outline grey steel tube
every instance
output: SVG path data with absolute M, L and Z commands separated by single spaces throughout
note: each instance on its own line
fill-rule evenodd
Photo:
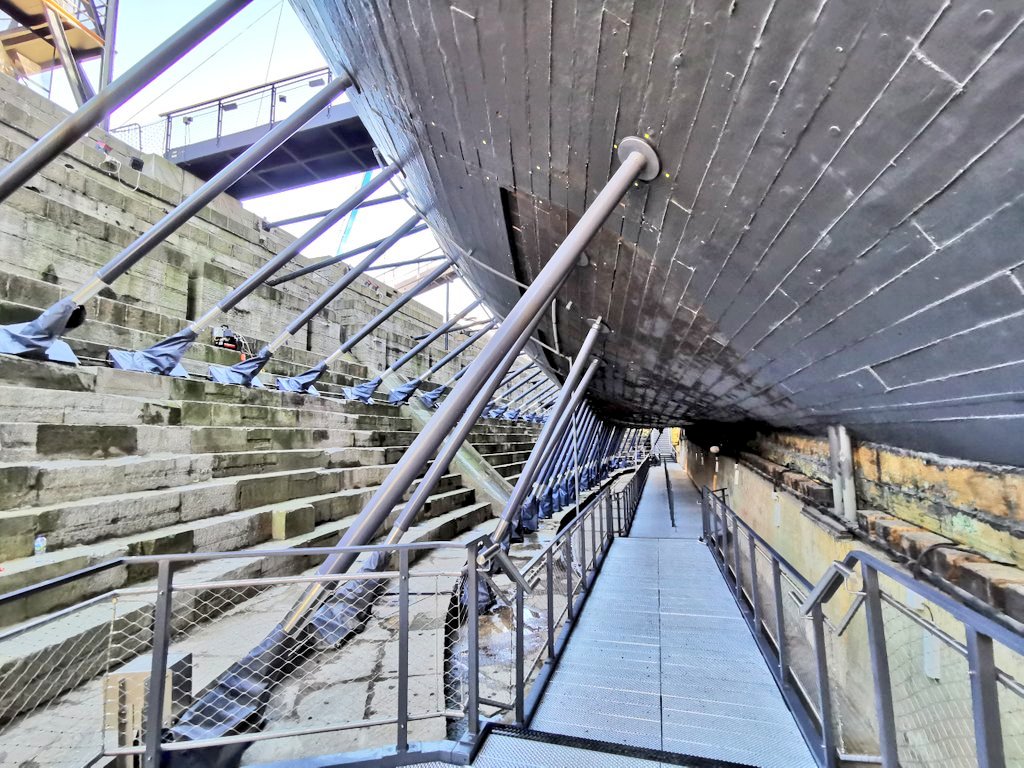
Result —
M 375 265 L 369 271 L 382 271 L 395 268 L 435 262 L 448 259 L 447 255 L 442 253 L 437 255 L 428 256 L 412 259 Z
M 574 441 L 571 436 L 566 442 L 554 465 L 553 469 L 538 495 L 548 492 L 560 483 L 571 467 L 574 458 Z M 580 436 L 589 431 L 594 415 L 588 411 L 583 416 L 582 421 L 577 423 L 577 435 Z
M 97 125 L 109 114 L 123 104 L 149 82 L 238 12 L 248 5 L 251 0 L 218 0 L 182 27 L 120 77 L 45 134 L 10 164 L 0 172 L 0 203 L 22 186 L 37 172 Z
M 322 217 L 330 213 L 329 209 L 315 212 L 303 214 L 288 218 L 267 223 L 266 226 L 272 228 L 282 227 L 316 218 Z M 367 200 L 358 206 L 360 210 L 364 208 L 370 207 L 381 204 L 393 202 L 404 199 L 404 194 L 393 194 L 393 195 Z
M 508 400 L 511 395 L 522 387 L 535 381 L 544 375 L 542 371 L 537 371 L 536 373 L 525 379 L 524 379 L 517 384 L 499 395 L 494 399 L 498 400 Z
M 562 415 L 558 418 L 554 433 L 557 435 L 545 449 L 538 461 L 538 471 L 532 481 L 532 487 L 528 487 L 527 494 L 523 496 L 523 501 L 530 496 L 536 496 L 539 489 L 547 479 L 557 462 L 554 457 L 559 454 L 559 450 L 563 445 L 563 441 L 567 439 L 568 429 L 573 417 L 577 412 L 594 373 L 589 369 L 580 383 L 573 391 L 572 397 Z M 595 373 L 597 366 L 592 366 Z
M 494 321 L 489 321 L 471 336 L 460 344 L 451 350 L 444 356 L 437 361 L 423 374 L 416 378 L 423 379 L 435 373 L 457 357 L 464 351 L 482 338 L 488 332 L 494 327 Z
M 621 164 L 519 300 L 452 392 L 441 404 L 437 412 L 415 439 L 340 540 L 338 547 L 360 546 L 369 542 L 422 470 L 435 455 L 443 441 L 497 370 L 497 382 L 508 371 L 518 354 L 530 337 L 524 332 L 532 328 L 570 272 L 577 265 L 579 256 L 637 178 L 653 179 L 659 171 L 657 156 L 645 141 L 631 137 L 620 142 Z M 327 558 L 318 571 L 321 575 L 342 573 L 356 560 L 351 552 L 339 552 Z M 291 624 L 319 599 L 319 590 L 309 590 L 293 608 Z
M 114 258 L 98 270 L 93 278 L 71 296 L 72 301 L 81 306 L 105 286 L 112 283 L 231 185 L 251 170 L 352 84 L 350 77 L 341 76 L 334 79 L 288 118 L 276 125 L 227 166 L 190 195 Z
M 560 439 L 561 435 L 557 433 L 563 415 L 574 398 L 575 391 L 586 373 L 588 385 L 600 362 L 596 359 L 588 363 L 591 352 L 600 334 L 600 318 L 594 322 L 579 351 L 568 373 L 560 391 L 551 416 L 543 427 L 508 499 L 500 515 L 498 524 L 492 536 L 493 541 L 501 541 L 515 513 L 520 507 L 525 498 L 549 445 Z
M 349 270 L 316 300 L 293 320 L 268 346 L 271 352 L 280 347 L 288 337 L 296 333 L 318 314 L 350 285 L 379 257 L 388 250 L 411 230 L 420 219 L 418 212 L 412 216 L 391 235 L 383 240 L 376 248 L 357 265 Z
M 381 187 L 399 171 L 399 167 L 395 162 L 386 167 L 366 185 L 362 187 L 346 200 L 332 210 L 325 213 L 323 218 L 287 246 L 223 299 L 213 308 L 195 321 L 189 327 L 194 331 L 199 332 L 209 325 L 218 315 L 229 311 L 288 263 L 305 248 L 325 233 L 335 224 L 361 205 L 367 198 Z
M 384 238 L 368 243 L 336 256 L 318 261 L 291 272 L 281 277 L 268 281 L 268 285 L 273 286 L 279 285 L 299 277 L 342 262 L 348 259 L 374 249 L 386 242 L 389 238 Z M 408 231 L 406 236 L 427 230 L 427 224 L 421 224 Z
M 506 410 L 515 410 L 512 406 L 516 404 L 520 404 L 518 410 L 522 410 L 537 400 L 551 393 L 556 387 L 550 383 L 546 383 L 541 385 L 540 389 L 532 391 L 528 390 L 520 393 L 506 403 Z
M 418 355 L 442 335 L 448 332 L 471 311 L 480 304 L 480 300 L 475 300 L 448 321 L 421 339 L 416 345 L 386 368 L 384 373 L 395 372 Z
M 512 365 L 518 355 L 518 350 L 509 354 L 474 399 L 442 446 L 439 453 L 422 479 L 413 495 L 404 506 L 389 535 L 388 543 L 397 543 L 407 530 L 454 459 L 458 451 L 481 416 L 493 391 L 499 384 L 505 370 Z M 533 323 L 525 333 L 524 345 L 535 328 Z
M 354 334 L 343 342 L 338 348 L 325 359 L 324 363 L 328 365 L 352 348 L 399 311 L 403 307 L 434 282 L 452 267 L 452 263 L 446 259 L 446 263 L 440 265 L 425 276 L 414 286 L 396 299 L 389 305 L 383 309 Z
M 516 379 L 518 376 L 532 368 L 536 367 L 536 363 L 532 362 L 516 370 L 509 372 L 504 378 L 498 388 L 499 389 L 506 386 Z

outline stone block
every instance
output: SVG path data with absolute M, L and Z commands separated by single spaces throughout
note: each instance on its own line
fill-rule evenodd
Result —
M 277 540 L 286 539 L 313 531 L 316 523 L 316 513 L 313 505 L 305 505 L 298 507 L 285 507 L 272 510 L 272 539 Z
M 1024 571 L 1014 567 L 990 562 L 966 561 L 961 564 L 959 571 L 958 586 L 1001 611 L 1006 611 L 1008 603 L 1013 603 L 1017 596 L 1015 592 L 1024 589 Z M 1013 593 L 1007 594 L 1010 589 Z

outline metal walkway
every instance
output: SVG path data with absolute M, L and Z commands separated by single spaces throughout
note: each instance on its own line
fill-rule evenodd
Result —
M 668 464 L 675 506 L 676 528 L 671 526 L 663 467 L 651 468 L 630 537 L 615 541 L 554 676 L 530 725 L 534 730 L 769 768 L 809 768 L 816 765 L 710 553 L 701 541 L 699 495 L 676 463 Z

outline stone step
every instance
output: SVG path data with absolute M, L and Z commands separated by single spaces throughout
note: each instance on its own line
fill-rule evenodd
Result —
M 0 510 L 47 505 L 102 496 L 177 487 L 218 478 L 309 469 L 353 467 L 395 463 L 404 451 L 402 446 L 384 448 L 328 448 L 244 451 L 189 454 L 154 454 L 103 459 L 65 459 L 20 463 L 0 463 Z
M 525 461 L 519 461 L 506 464 L 497 464 L 492 466 L 501 476 L 512 482 L 511 478 L 516 477 L 520 474 L 525 464 Z
M 369 486 L 264 505 L 201 520 L 175 524 L 129 536 L 113 537 L 97 543 L 80 545 L 6 562 L 0 576 L 0 594 L 20 589 L 113 559 L 141 555 L 245 550 L 272 540 L 287 540 L 327 524 L 357 515 L 379 486 Z M 152 576 L 150 569 L 139 566 L 118 566 L 0 607 L 0 626 L 11 625 L 63 607 L 110 589 L 127 585 Z M 460 475 L 445 475 L 420 514 L 423 520 L 475 502 L 474 491 L 460 486 Z
M 318 398 L 280 391 L 273 387 L 251 388 L 220 384 L 204 378 L 185 379 L 109 368 L 104 365 L 86 365 L 75 367 L 0 355 L 0 385 L 126 396 L 161 401 L 197 401 L 289 407 L 297 406 L 350 413 L 401 414 L 401 408 L 384 403 L 371 405 L 329 397 Z M 328 383 L 322 388 L 329 390 L 341 390 L 335 385 Z M 267 384 L 272 384 L 271 377 L 267 377 Z
M 22 631 L 0 641 L 0 681 L 18 680 L 18 685 L 0 685 L 0 724 L 20 713 L 33 710 L 105 672 L 151 650 L 154 582 L 148 581 L 148 592 L 118 597 L 117 616 L 113 619 L 110 602 L 102 601 L 29 625 Z M 334 545 L 354 521 L 354 516 L 316 527 L 313 531 L 281 541 L 274 541 L 252 548 L 252 557 L 211 559 L 177 572 L 176 583 L 205 583 L 237 579 L 270 578 L 294 575 L 315 567 L 321 558 L 302 554 L 302 548 Z M 471 503 L 420 521 L 402 540 L 412 542 L 449 540 L 489 519 L 491 512 L 488 503 Z M 189 610 L 175 610 L 175 621 L 179 631 L 203 625 L 250 597 L 253 593 L 239 591 L 232 606 L 214 598 L 216 591 L 195 592 Z M 295 549 L 295 557 L 260 555 L 260 550 Z M 4 735 L 17 741 L 17 735 L 7 731 Z M 119 642 L 107 642 L 113 632 Z M 225 668 L 236 659 L 226 658 Z M 207 671 L 209 680 L 218 673 Z M 391 519 L 381 529 L 391 528 Z M 100 695 L 93 697 L 99 707 Z
M 372 410 L 373 406 L 327 408 L 323 407 L 275 407 L 255 404 L 195 401 L 153 401 L 121 395 L 89 395 L 66 391 L 49 391 L 44 399 L 36 390 L 24 387 L 0 386 L 0 423 L 96 424 L 101 425 L 151 424 L 210 426 L 261 426 L 408 431 L 412 427 L 411 417 L 394 415 L 390 410 L 380 415 Z
M 492 454 L 507 452 L 530 452 L 535 444 L 533 441 L 518 441 L 473 443 L 474 448 L 485 458 Z
M 531 451 L 502 451 L 488 454 L 484 457 L 492 467 L 514 463 L 522 463 L 528 460 Z
M 58 550 L 78 544 L 86 544 L 117 536 L 137 534 L 179 523 L 188 523 L 258 506 L 380 484 L 391 470 L 391 466 L 358 466 L 332 469 L 309 469 L 218 478 L 179 487 L 102 496 L 44 506 L 0 511 L 0 561 L 32 555 L 34 539 L 40 535 L 47 536 L 47 549 Z
M 224 427 L 41 423 L 0 423 L 0 445 L 5 459 L 23 461 L 39 458 L 98 458 L 159 453 L 205 453 L 209 452 L 333 447 L 337 448 L 352 447 L 407 446 L 418 433 L 412 431 L 333 429 L 297 427 Z

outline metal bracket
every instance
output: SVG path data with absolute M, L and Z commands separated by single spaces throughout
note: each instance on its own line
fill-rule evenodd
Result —
M 646 163 L 644 168 L 637 177 L 642 181 L 651 181 L 660 174 L 660 160 L 654 147 L 646 140 L 636 136 L 630 136 L 618 141 L 618 157 L 622 162 L 631 154 L 638 151 L 645 159 Z

